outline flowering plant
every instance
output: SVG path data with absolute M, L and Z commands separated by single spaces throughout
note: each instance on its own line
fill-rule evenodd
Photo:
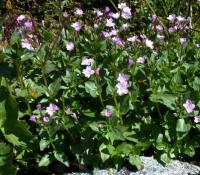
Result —
M 163 17 L 146 11 L 135 11 L 125 2 L 115 5 L 117 12 L 109 8 L 88 10 L 77 7 L 70 11 L 66 11 L 66 2 L 63 0 L 57 16 L 58 21 L 48 24 L 49 17 L 40 23 L 27 14 L 18 15 L 15 19 L 16 26 L 7 47 L 3 48 L 0 54 L 0 148 L 3 152 L 0 156 L 4 163 L 0 167 L 0 174 L 9 168 L 10 174 L 15 174 L 18 167 L 26 167 L 41 172 L 45 166 L 47 171 L 53 166 L 58 167 L 57 172 L 66 171 L 68 166 L 83 169 L 89 167 L 122 166 L 125 161 L 141 170 L 140 155 L 152 151 L 162 162 L 167 163 L 174 158 L 195 156 L 196 149 L 200 147 L 199 143 L 200 121 L 200 95 L 199 60 L 200 54 L 198 37 L 192 22 L 194 17 L 170 13 Z M 145 17 L 145 22 L 137 17 L 140 13 Z M 138 31 L 137 20 L 141 20 L 141 27 Z

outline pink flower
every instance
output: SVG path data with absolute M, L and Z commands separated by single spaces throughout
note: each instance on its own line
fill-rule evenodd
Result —
M 25 19 L 26 18 L 25 15 L 21 15 L 17 17 L 17 22 L 19 23 Z
M 180 40 L 179 40 L 181 44 L 183 44 L 187 42 L 187 38 L 180 38 Z
M 52 116 L 57 110 L 58 112 L 58 106 L 52 103 L 46 108 L 46 112 L 50 115 L 48 116 Z
M 153 15 L 152 16 L 152 23 L 155 23 L 157 19 L 157 15 L 155 14 Z
M 72 25 L 71 25 L 76 31 L 80 31 L 81 29 L 81 23 L 79 22 L 74 22 L 76 23 L 72 23 Z
M 175 28 L 174 27 L 170 27 L 168 30 L 169 33 L 174 33 L 175 32 Z
M 117 35 L 118 31 L 119 30 L 114 29 L 112 31 L 111 29 L 110 35 L 112 36 L 115 35 L 113 36 Z
M 67 12 L 63 12 L 63 17 L 65 17 L 65 18 L 69 16 Z
M 128 83 L 127 82 L 121 83 L 120 81 L 118 84 L 117 82 L 116 89 L 117 87 L 117 92 L 120 96 L 126 94 L 128 94 Z
M 24 27 L 27 29 L 31 29 L 33 25 L 32 22 L 33 21 L 27 21 L 24 23 Z
M 118 8 L 121 9 L 125 8 L 126 7 L 127 7 L 126 3 L 120 3 L 119 5 L 118 3 Z
M 183 104 L 183 106 L 186 110 L 189 114 L 190 113 L 194 111 L 195 105 L 196 104 L 193 104 L 191 100 L 187 99 L 185 104 Z
M 35 115 L 31 115 L 29 119 L 30 121 L 35 122 L 36 122 L 36 116 Z
M 133 43 L 137 41 L 138 41 L 138 36 L 133 36 L 131 37 L 130 37 L 126 40 L 132 42 L 133 42 Z
M 128 81 L 127 83 L 128 78 L 126 74 L 122 73 L 119 73 L 118 79 L 117 80 L 118 82 L 116 86 L 117 90 L 117 92 L 120 96 L 126 94 L 128 94 Z
M 112 13 L 112 17 L 115 19 L 118 19 L 120 17 L 120 13 L 116 12 L 118 13 Z
M 38 110 L 41 110 L 42 106 L 41 103 L 38 103 L 36 106 L 37 111 Z
M 131 9 L 128 7 L 124 7 L 122 10 L 122 15 L 121 13 L 122 18 L 126 19 L 130 19 L 132 14 L 131 13 Z
M 123 83 L 127 81 L 128 79 L 127 75 L 123 73 L 119 73 L 117 81 Z
M 47 123 L 48 121 L 49 123 L 49 117 L 48 116 L 44 116 L 43 118 L 43 122 Z
M 35 50 L 34 49 L 32 45 L 28 39 L 21 39 L 21 44 L 22 48 L 25 48 L 31 51 Z
M 115 36 L 116 37 L 112 37 L 112 40 L 116 45 L 123 46 L 123 42 L 122 41 L 119 37 Z
M 106 117 L 110 117 L 112 114 L 112 110 L 110 108 L 106 108 L 104 112 L 104 114 Z
M 68 51 L 72 51 L 74 48 L 74 43 L 72 42 L 67 42 L 66 47 L 66 48 Z
M 83 10 L 79 8 L 76 8 L 74 13 L 77 15 L 81 16 L 82 14 L 83 16 Z
M 156 28 L 157 32 L 162 33 L 163 31 L 163 27 L 161 25 L 157 25 Z
M 154 48 L 153 43 L 151 40 L 147 39 L 145 39 L 145 42 L 146 46 L 150 48 L 151 49 L 153 49 Z
M 145 57 L 143 56 L 141 57 L 139 57 L 136 62 L 139 63 L 144 64 L 145 60 Z
M 130 67 L 133 63 L 134 65 L 134 61 L 131 59 L 128 60 L 128 64 Z
M 194 118 L 194 122 L 197 123 L 199 123 L 200 121 L 200 114 L 199 116 L 195 116 Z
M 90 58 L 84 57 L 82 61 L 81 65 L 91 66 L 94 61 L 94 60 Z
M 115 25 L 115 23 L 114 23 L 112 18 L 108 19 L 106 19 L 106 26 L 109 27 L 114 27 Z
M 129 28 L 129 24 L 127 23 L 126 23 L 122 25 L 122 28 L 125 30 Z
M 105 7 L 104 13 L 105 12 L 106 13 L 110 12 L 110 8 L 109 7 Z
M 176 18 L 176 15 L 174 14 L 172 14 L 168 16 L 167 19 L 172 22 L 174 22 Z
M 84 69 L 83 69 L 82 73 L 83 73 L 85 77 L 90 78 L 91 75 L 95 74 L 95 71 L 90 67 L 92 66 L 88 66 Z
M 72 118 L 76 120 L 77 120 L 77 114 L 73 112 L 72 111 L 71 116 Z
M 100 68 L 98 68 L 95 70 L 95 74 L 98 75 L 100 74 Z
M 102 33 L 105 38 L 107 38 L 111 36 L 112 35 L 108 32 L 104 31 Z
M 98 17 L 104 16 L 103 15 L 103 14 L 100 10 L 96 9 L 95 8 L 95 12 L 97 16 Z
M 179 16 L 176 18 L 178 22 L 184 22 L 186 19 L 183 17 Z

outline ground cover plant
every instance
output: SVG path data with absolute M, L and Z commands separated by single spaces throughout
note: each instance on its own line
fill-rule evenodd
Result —
M 141 170 L 140 155 L 153 155 L 164 163 L 169 163 L 171 159 L 179 159 L 197 156 L 200 145 L 200 112 L 200 68 L 199 23 L 198 19 L 199 1 L 163 1 L 159 3 L 152 1 L 128 1 L 118 2 L 114 1 L 104 2 L 96 7 L 95 1 L 78 3 L 64 0 L 52 1 L 46 1 L 40 6 L 35 5 L 36 1 L 31 4 L 16 1 L 15 5 L 12 1 L 6 0 L 4 6 L 7 10 L 1 22 L 2 28 L 0 54 L 0 174 L 29 174 L 33 171 L 37 174 L 44 173 L 48 174 L 53 173 L 60 174 L 74 169 L 83 171 L 91 168 L 120 167 L 125 164 L 129 164 Z M 24 6 L 35 9 L 32 11 L 23 11 Z M 19 7 L 14 10 L 14 5 Z

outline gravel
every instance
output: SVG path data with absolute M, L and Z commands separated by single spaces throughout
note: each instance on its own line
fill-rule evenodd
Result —
M 141 157 L 143 168 L 142 170 L 136 172 L 132 172 L 127 169 L 124 166 L 121 170 L 117 171 L 118 170 L 114 169 L 96 170 L 90 173 L 66 173 L 62 175 L 65 175 L 109 175 L 200 175 L 200 166 L 196 166 L 188 163 L 187 162 L 183 162 L 176 160 L 172 160 L 171 163 L 168 164 L 164 166 L 155 159 L 152 157 Z

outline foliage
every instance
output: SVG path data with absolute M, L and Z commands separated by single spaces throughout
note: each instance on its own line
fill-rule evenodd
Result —
M 68 167 L 75 167 L 82 170 L 86 168 L 119 167 L 128 162 L 138 169 L 142 168 L 140 158 L 145 152 L 150 151 L 164 163 L 168 163 L 172 158 L 193 157 L 199 145 L 200 119 L 199 113 L 200 103 L 200 81 L 199 76 L 200 68 L 199 63 L 200 53 L 198 36 L 199 24 L 195 21 L 199 6 L 199 2 L 183 1 L 177 6 L 177 1 L 163 1 L 159 4 L 164 10 L 164 15 L 158 7 L 158 1 L 132 1 L 122 4 L 110 0 L 109 4 L 113 13 L 109 13 L 109 8 L 104 9 L 105 3 L 102 8 L 92 9 L 93 1 L 80 4 L 73 1 L 60 0 L 56 1 L 45 1 L 41 7 L 45 8 L 43 19 L 33 13 L 20 13 L 12 8 L 18 5 L 18 10 L 23 7 L 23 2 L 17 1 L 10 6 L 6 6 L 8 13 L 4 21 L 4 34 L 0 49 L 0 174 L 16 174 L 17 170 L 30 173 L 33 169 L 36 173 L 43 172 L 50 172 L 52 166 L 56 167 L 56 173 L 64 173 Z M 80 5 L 87 8 L 82 12 Z M 172 13 L 176 13 L 176 17 L 171 15 Z M 184 10 L 186 5 L 188 10 Z M 34 4 L 32 8 L 38 5 Z

